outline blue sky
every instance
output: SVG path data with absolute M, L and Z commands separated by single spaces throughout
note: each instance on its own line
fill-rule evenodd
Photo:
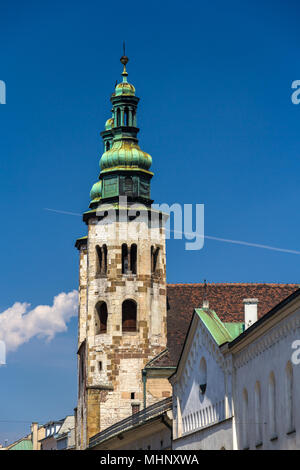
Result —
M 155 175 L 152 185 L 152 195 L 156 202 L 205 203 L 205 233 L 212 236 L 299 250 L 300 107 L 291 103 L 291 82 L 300 78 L 299 51 L 299 4 L 295 1 L 196 1 L 108 2 L 76 1 L 2 1 L 0 18 L 1 58 L 0 77 L 7 85 L 7 105 L 0 105 L 0 208 L 2 216 L 1 233 L 0 314 L 17 302 L 27 302 L 33 306 L 52 305 L 54 296 L 72 291 L 78 287 L 78 258 L 73 242 L 87 230 L 80 217 L 49 212 L 45 208 L 81 213 L 88 207 L 90 188 L 98 176 L 102 145 L 99 133 L 110 114 L 109 98 L 116 80 L 120 78 L 122 41 L 126 39 L 129 77 L 141 99 L 138 115 L 141 148 L 152 155 Z M 76 407 L 76 317 L 72 317 L 65 332 L 57 333 L 52 341 L 35 337 L 7 356 L 7 367 L 1 367 L 0 416 L 0 443 L 16 438 L 28 430 L 31 420 L 44 421 L 63 417 Z M 204 278 L 212 282 L 299 282 L 299 255 L 289 254 L 206 239 L 204 249 L 197 252 L 184 250 L 184 241 L 169 241 L 167 247 L 167 282 L 202 282 Z

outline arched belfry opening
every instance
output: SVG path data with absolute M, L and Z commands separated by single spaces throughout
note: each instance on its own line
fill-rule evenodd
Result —
M 137 330 L 137 305 L 135 301 L 130 299 L 123 301 L 122 308 L 122 331 L 125 332 L 133 332 Z
M 152 274 L 153 274 L 157 273 L 159 264 L 159 256 L 160 248 L 158 247 L 151 246 L 151 270 Z
M 127 274 L 129 269 L 128 254 L 128 248 L 127 244 L 122 244 L 122 274 Z
M 102 247 L 103 255 L 103 274 L 107 274 L 107 246 L 105 243 Z
M 121 126 L 121 112 L 120 108 L 117 109 L 116 118 L 116 122 L 117 120 L 116 125 L 117 127 Z
M 132 274 L 137 274 L 137 246 L 136 244 L 132 244 L 130 250 L 130 266 Z
M 95 317 L 95 324 L 96 334 L 106 333 L 107 331 L 107 321 L 108 315 L 107 306 L 106 302 L 98 302 L 96 305 L 95 310 L 96 308 Z
M 96 276 L 98 277 L 105 276 L 107 273 L 107 252 L 108 254 L 107 246 L 105 243 L 101 248 L 98 244 L 96 247 Z
M 132 244 L 132 245 L 128 247 L 126 243 L 122 244 L 122 274 L 137 274 L 137 246 L 136 244 Z
M 124 115 L 124 124 L 125 126 L 129 126 L 130 125 L 129 122 L 129 112 L 128 108 L 125 108 Z

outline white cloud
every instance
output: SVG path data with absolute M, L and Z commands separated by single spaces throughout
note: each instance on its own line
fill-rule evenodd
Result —
M 5 341 L 7 351 L 15 351 L 21 345 L 36 336 L 48 340 L 52 340 L 56 333 L 67 331 L 67 323 L 73 316 L 77 315 L 78 305 L 78 292 L 75 290 L 68 293 L 63 292 L 54 297 L 52 306 L 46 305 L 40 305 L 30 310 L 30 304 L 17 302 L 11 307 L 0 314 L 0 340 Z

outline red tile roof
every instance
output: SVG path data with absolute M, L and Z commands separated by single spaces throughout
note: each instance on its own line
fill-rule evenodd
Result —
M 249 283 L 208 283 L 206 292 L 209 303 L 209 307 L 215 311 L 222 321 L 227 322 L 244 322 L 244 308 L 243 299 L 248 298 L 258 298 L 258 313 L 259 319 L 281 301 L 299 288 L 300 284 L 271 284 Z M 168 284 L 167 289 L 167 345 L 169 352 L 151 363 L 151 367 L 161 367 L 176 366 L 177 364 L 194 309 L 202 306 L 204 291 L 204 283 L 199 284 Z

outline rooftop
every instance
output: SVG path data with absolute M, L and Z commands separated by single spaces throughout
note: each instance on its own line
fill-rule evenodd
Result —
M 300 286 L 300 284 L 252 283 L 207 283 L 206 296 L 209 303 L 209 308 L 215 311 L 220 320 L 224 323 L 230 334 L 234 332 L 235 327 L 231 325 L 227 328 L 228 324 L 236 323 L 241 324 L 244 320 L 244 307 L 243 300 L 246 298 L 258 298 L 258 315 L 260 319 L 263 316 L 280 302 L 297 290 Z M 167 284 L 167 351 L 149 363 L 147 367 L 151 368 L 162 367 L 176 367 L 190 322 L 194 309 L 201 308 L 203 303 L 203 299 L 205 292 L 205 283 L 199 283 L 197 284 Z

